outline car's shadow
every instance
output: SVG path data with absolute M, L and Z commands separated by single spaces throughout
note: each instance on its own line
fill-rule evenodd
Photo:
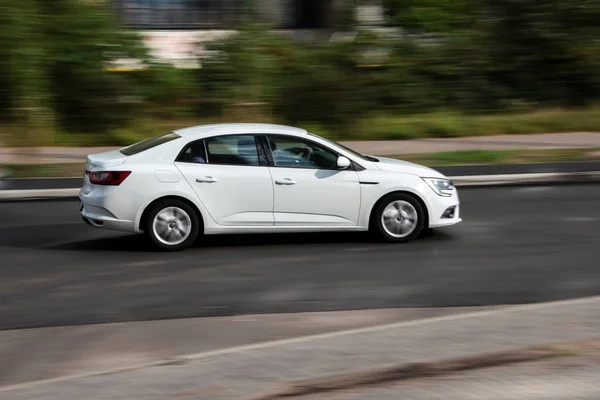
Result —
M 203 236 L 192 245 L 191 249 L 230 247 L 273 246 L 284 245 L 335 244 L 350 243 L 364 243 L 379 244 L 379 242 L 366 232 L 321 232 L 319 233 L 298 233 L 217 235 Z M 152 252 L 159 251 L 154 248 L 143 234 L 129 235 L 70 242 L 52 246 L 45 248 L 59 250 L 84 251 L 115 251 L 138 252 Z M 418 237 L 417 242 L 444 241 L 453 239 L 446 232 L 427 230 Z

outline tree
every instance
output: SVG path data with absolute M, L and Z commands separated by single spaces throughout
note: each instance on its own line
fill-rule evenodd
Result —
M 118 102 L 124 94 L 131 93 L 129 89 L 133 82 L 128 75 L 111 73 L 108 68 L 114 60 L 129 58 L 145 58 L 144 50 L 136 36 L 121 29 L 112 11 L 104 3 L 76 0 L 3 0 L 0 15 L 0 55 L 2 59 L 0 66 L 0 113 L 7 119 L 23 122 L 28 129 L 39 129 L 50 130 L 55 120 L 60 128 L 75 131 L 102 132 L 127 116 L 127 106 Z
M 472 26 L 478 15 L 481 8 L 482 1 L 471 0 L 383 0 L 385 11 L 388 16 L 388 20 L 391 25 L 398 26 L 410 33 L 449 33 L 458 31 L 462 31 Z
M 43 15 L 40 10 L 38 2 L 34 0 L 5 0 L 0 7 L 0 57 L 2 61 L 0 65 L 0 116 L 3 121 L 16 121 L 34 129 L 44 125 L 53 125 L 53 111 L 48 99 L 47 72 L 46 68 L 47 56 L 43 38 L 40 37 L 39 26 L 42 21 Z
M 418 44 L 417 59 L 420 72 L 430 76 L 452 104 L 469 108 L 502 108 L 514 102 L 526 102 L 549 105 L 583 105 L 600 96 L 600 26 L 597 22 L 600 15 L 600 2 L 596 0 L 570 1 L 502 0 L 385 0 L 390 23 L 399 27 L 406 33 L 403 40 Z

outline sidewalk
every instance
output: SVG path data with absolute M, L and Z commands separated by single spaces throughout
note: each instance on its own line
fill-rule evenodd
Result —
M 486 136 L 480 137 L 448 138 L 424 139 L 399 141 L 374 141 L 342 142 L 342 143 L 362 153 L 383 156 L 390 155 L 444 152 L 467 150 L 508 150 L 512 149 L 533 150 L 579 148 L 600 148 L 600 133 L 560 133 L 558 134 L 519 135 Z M 81 163 L 85 161 L 85 156 L 89 154 L 112 150 L 119 147 L 84 147 L 80 148 L 60 147 L 40 147 L 38 148 L 0 148 L 0 164 L 42 164 Z
M 489 309 L 493 307 L 468 307 L 462 308 L 389 309 L 293 313 L 192 318 L 84 325 L 47 327 L 32 329 L 19 329 L 0 331 L 0 359 L 11 360 L 11 363 L 0 363 L 0 387 L 45 379 L 53 379 L 68 375 L 84 373 L 88 374 L 151 363 L 192 353 L 205 352 L 219 349 L 331 332 L 433 317 L 452 315 L 468 312 Z
M 458 367 L 483 356 L 493 359 L 493 353 L 501 352 L 537 354 L 530 347 L 552 344 L 556 357 L 575 356 L 579 367 L 571 371 L 570 382 L 564 382 L 568 375 L 543 370 L 558 365 L 546 358 L 539 367 L 518 363 L 511 367 L 498 367 L 500 372 L 484 368 L 460 375 L 452 374 L 434 378 L 424 376 L 417 380 L 407 380 L 401 385 L 393 381 L 384 383 L 386 392 L 373 398 L 438 399 L 513 399 L 504 392 L 508 386 L 522 398 L 535 399 L 559 398 L 540 395 L 537 378 L 525 380 L 526 376 L 514 371 L 524 371 L 534 376 L 546 372 L 546 381 L 561 376 L 564 390 L 569 390 L 572 399 L 598 395 L 597 380 L 600 376 L 600 365 L 590 353 L 577 353 L 577 347 L 559 344 L 597 339 L 600 335 L 600 297 L 521 306 L 354 329 L 285 340 L 198 353 L 127 369 L 92 375 L 84 375 L 13 387 L 0 388 L 0 397 L 7 400 L 35 399 L 58 400 L 80 399 L 83 392 L 86 399 L 154 399 L 181 398 L 206 399 L 256 399 L 299 398 L 302 393 L 310 394 L 309 399 L 352 398 L 337 390 L 325 393 L 321 390 L 344 381 L 349 388 L 354 383 L 350 377 L 389 371 L 391 367 L 419 370 L 417 363 L 434 368 L 436 363 Z M 356 390 L 369 390 L 355 399 L 369 397 L 376 388 L 362 387 Z M 452 379 L 462 380 L 462 384 L 452 385 Z M 524 392 L 539 395 L 531 397 L 523 396 Z M 515 388 L 515 380 L 520 380 L 522 386 Z M 452 396 L 448 396 L 448 387 L 452 387 Z

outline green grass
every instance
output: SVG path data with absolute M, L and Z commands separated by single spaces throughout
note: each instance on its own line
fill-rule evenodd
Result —
M 132 125 L 114 130 L 108 134 L 74 134 L 60 133 L 56 135 L 56 141 L 54 145 L 59 146 L 70 146 L 74 147 L 89 146 L 125 146 L 147 138 L 179 129 L 191 126 L 215 122 L 214 120 L 204 120 L 188 118 L 166 119 L 150 118 L 136 120 Z
M 584 149 L 554 149 L 550 150 L 474 150 L 450 152 L 443 152 L 423 154 L 412 154 L 391 156 L 391 158 L 395 158 L 431 166 L 460 165 L 489 164 L 508 164 L 546 162 L 557 162 L 580 161 L 598 160 L 600 157 L 598 150 Z
M 525 113 L 507 113 L 491 115 L 471 115 L 449 112 L 440 112 L 427 114 L 404 116 L 377 115 L 359 122 L 354 132 L 350 135 L 352 139 L 365 140 L 385 139 L 390 140 L 441 137 L 453 137 L 482 136 L 506 134 L 532 134 L 566 132 L 600 131 L 600 107 L 593 108 L 570 110 L 562 109 L 544 110 Z M 337 139 L 343 138 L 340 134 Z
M 581 109 L 561 109 L 541 110 L 524 113 L 506 113 L 487 115 L 471 115 L 455 112 L 440 112 L 404 116 L 387 113 L 372 116 L 357 122 L 355 126 L 342 129 L 326 128 L 318 124 L 308 122 L 297 125 L 328 137 L 338 140 L 391 140 L 445 137 L 481 136 L 505 134 L 531 134 L 565 132 L 600 131 L 600 106 Z M 34 135 L 21 128 L 0 125 L 0 142 L 7 146 L 34 146 L 38 145 L 71 146 L 116 146 L 127 145 L 151 136 L 190 126 L 219 122 L 230 122 L 243 120 L 249 122 L 272 122 L 270 117 L 257 114 L 239 115 L 229 114 L 225 117 L 217 116 L 210 118 L 196 118 L 183 114 L 176 117 L 155 114 L 151 114 L 138 118 L 128 126 L 102 134 L 56 132 L 52 135 L 39 132 Z
M 153 136 L 192 126 L 218 122 L 224 122 L 216 118 L 207 118 L 201 119 L 187 117 L 169 118 L 146 117 L 137 119 L 129 125 L 106 133 L 91 133 L 83 132 L 77 133 L 60 131 L 45 135 L 41 134 L 35 135 L 30 135 L 21 127 L 0 126 L 0 146 L 13 147 L 56 146 L 76 147 L 99 146 L 125 146 Z M 44 140 L 38 139 L 45 136 Z

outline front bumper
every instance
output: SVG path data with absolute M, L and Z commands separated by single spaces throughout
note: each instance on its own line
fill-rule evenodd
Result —
M 462 220 L 459 216 L 459 205 L 456 205 L 456 209 L 455 214 L 453 218 L 442 218 L 440 217 L 437 221 L 433 222 L 430 222 L 429 227 L 432 228 L 442 227 L 446 226 L 450 226 L 458 223 L 462 221 Z
M 434 228 L 454 225 L 462 221 L 460 217 L 461 213 L 460 207 L 460 203 L 457 190 L 454 190 L 453 196 L 446 197 L 440 196 L 433 192 L 433 189 L 428 196 L 429 210 L 429 227 Z M 454 211 L 450 217 L 448 217 L 447 211 L 454 206 Z

